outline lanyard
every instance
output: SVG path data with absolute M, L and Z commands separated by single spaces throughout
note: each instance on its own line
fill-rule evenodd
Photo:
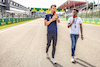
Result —
M 78 17 L 74 19 L 77 19 L 74 21 L 75 27 L 76 29 L 76 24 Z
M 78 18 L 79 17 L 75 18 L 75 22 L 74 20 L 75 26 L 76 24 Z

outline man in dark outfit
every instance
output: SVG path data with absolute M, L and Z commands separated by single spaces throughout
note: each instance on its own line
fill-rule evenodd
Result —
M 56 10 L 56 5 L 51 5 L 50 9 L 51 11 L 49 14 L 45 15 L 44 24 L 46 27 L 47 25 L 47 40 L 46 53 L 46 57 L 49 58 L 48 51 L 51 44 L 51 40 L 53 40 L 52 51 L 52 57 L 51 61 L 54 63 L 56 63 L 55 59 L 54 58 L 56 48 L 57 40 L 57 22 L 60 23 L 60 19 L 59 21 L 58 16 L 55 12 Z

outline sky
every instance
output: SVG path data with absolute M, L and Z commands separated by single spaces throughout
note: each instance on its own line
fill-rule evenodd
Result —
M 49 7 L 53 4 L 56 4 L 58 8 L 61 4 L 62 4 L 68 0 L 12 0 L 26 7 L 28 7 L 32 8 L 30 7 L 35 8 L 51 8 Z M 93 0 L 86 0 L 89 2 L 93 2 Z M 74 0 L 77 1 L 87 1 L 85 0 Z M 98 2 L 98 0 L 94 0 L 96 1 L 97 4 Z M 99 0 L 99 4 L 100 2 L 100 0 Z

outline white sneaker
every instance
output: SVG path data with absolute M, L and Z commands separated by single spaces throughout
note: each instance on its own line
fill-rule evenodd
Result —
M 56 64 L 56 62 L 54 58 L 52 58 L 51 61 L 52 63 Z
M 46 58 L 49 58 L 49 56 L 47 52 L 46 54 Z
M 71 59 L 72 64 L 73 63 L 75 62 L 75 58 L 73 56 Z

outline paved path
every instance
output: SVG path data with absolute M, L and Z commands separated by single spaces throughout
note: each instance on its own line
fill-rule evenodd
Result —
M 9 28 L 1 30 L 0 31 L 0 67 L 100 67 L 100 26 L 95 25 L 83 24 L 84 32 L 84 40 L 82 41 L 80 37 L 78 40 L 76 52 L 77 60 L 76 59 L 77 63 L 76 64 L 72 64 L 70 60 L 71 58 L 71 43 L 69 29 L 67 27 L 67 22 L 65 21 L 61 21 L 61 23 L 58 23 L 58 40 L 56 50 L 57 48 L 55 58 L 58 63 L 58 64 L 55 65 L 51 63 L 49 59 L 46 59 L 45 55 L 46 41 L 46 33 L 47 28 L 44 24 L 43 18 L 39 19 L 37 19 L 24 24 L 19 25 Z M 51 58 L 52 47 L 52 45 L 49 50 L 49 54 Z

